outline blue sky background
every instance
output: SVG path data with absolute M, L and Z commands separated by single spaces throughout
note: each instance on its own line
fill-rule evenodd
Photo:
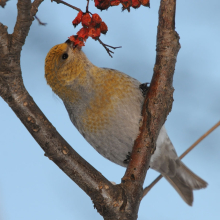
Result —
M 0 201 L 0 220 L 44 220 L 103 219 L 94 209 L 90 198 L 51 161 L 46 158 L 43 151 L 28 132 L 5 102 L 0 98 Z M 176 29 L 180 36 L 181 49 L 178 55 L 174 79 L 174 101 L 172 111 L 169 115 L 166 124 L 169 135 L 179 155 L 220 119 L 220 88 L 219 54 L 220 48 L 220 0 L 207 1 L 203 0 L 185 1 L 177 1 L 176 20 Z M 111 181 L 119 183 L 124 173 L 125 169 L 103 158 L 89 145 L 72 125 L 62 102 L 47 85 L 44 76 L 44 60 L 48 51 L 55 45 L 64 42 L 68 36 L 74 35 L 80 27 L 74 29 L 71 23 L 77 12 L 65 6 L 46 0 L 40 6 L 37 15 L 47 26 L 40 26 L 37 21 L 34 21 L 21 54 L 21 65 L 24 82 L 27 89 L 37 104 L 60 133 L 76 151 Z M 143 7 L 129 12 L 121 12 L 121 7 L 117 7 L 101 12 L 94 8 L 92 1 L 90 11 L 94 13 L 98 12 L 109 27 L 108 35 L 100 37 L 104 42 L 113 46 L 123 46 L 115 51 L 114 58 L 110 58 L 103 47 L 99 43 L 89 39 L 84 47 L 84 51 L 92 62 L 97 66 L 114 68 L 126 73 L 142 82 L 149 82 L 152 76 L 155 59 L 156 36 L 158 17 L 159 0 L 151 0 L 151 9 Z M 218 128 L 182 160 L 186 165 L 209 183 L 208 189 L 195 191 L 193 207 L 187 206 L 166 180 L 162 179 L 150 192 L 141 203 L 138 220 L 152 219 L 157 220 L 175 220 L 196 219 L 205 220 L 210 219 L 215 220 L 219 219 L 220 189 L 220 177 L 219 173 L 220 161 L 220 128 Z M 0 8 L 0 22 L 8 26 L 8 31 L 12 34 L 17 14 L 16 1 L 12 0 L 7 3 L 5 9 Z M 145 187 L 159 174 L 149 169 L 145 183 Z M 67 1 L 85 11 L 86 0 L 82 1 Z

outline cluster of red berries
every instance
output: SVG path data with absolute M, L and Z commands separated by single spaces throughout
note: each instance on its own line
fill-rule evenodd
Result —
M 91 37 L 96 40 L 99 38 L 101 33 L 104 34 L 106 34 L 108 30 L 108 28 L 107 26 L 102 20 L 98 14 L 92 14 L 92 17 L 89 12 L 85 13 L 84 14 L 81 10 L 76 17 L 72 22 L 75 28 L 79 23 L 81 23 L 83 27 L 77 32 L 77 35 L 74 35 L 68 38 L 74 43 L 74 46 L 84 46 L 85 41 L 89 38 L 87 37 Z
M 121 3 L 123 7 L 122 6 L 122 10 L 128 9 L 126 10 L 130 11 L 130 7 L 137 8 L 138 8 L 142 5 L 148 7 L 150 6 L 150 0 L 94 0 L 95 4 L 96 7 L 101 10 L 105 10 L 109 8 L 111 6 L 116 6 L 120 4 Z
M 83 27 L 77 32 L 77 35 L 73 35 L 69 38 L 74 44 L 74 46 L 84 46 L 86 41 L 89 37 L 91 37 L 96 40 L 100 37 L 101 33 L 106 34 L 108 30 L 107 26 L 102 20 L 98 14 L 92 14 L 87 10 L 86 14 L 81 11 L 80 10 L 73 22 L 74 27 L 81 23 Z M 150 6 L 150 0 L 94 0 L 95 4 L 96 7 L 101 10 L 105 10 L 109 8 L 111 6 L 116 6 L 120 4 L 122 4 L 122 8 L 123 10 L 128 9 L 126 10 L 130 11 L 130 7 L 137 8 L 138 8 L 142 5 L 148 7 Z

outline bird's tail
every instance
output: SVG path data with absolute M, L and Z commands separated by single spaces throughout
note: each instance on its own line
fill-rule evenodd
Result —
M 178 167 L 176 171 L 176 175 L 174 177 L 170 177 L 166 175 L 163 176 L 168 180 L 168 181 L 175 189 L 183 199 L 188 205 L 192 206 L 193 200 L 193 190 L 198 189 L 204 188 L 208 185 L 207 182 L 206 182 L 195 174 L 190 170 L 181 162 L 180 166 Z

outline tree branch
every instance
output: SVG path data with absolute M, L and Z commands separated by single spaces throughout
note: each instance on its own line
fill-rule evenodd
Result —
M 100 38 L 98 38 L 99 43 L 103 46 L 111 58 L 112 58 L 112 54 L 110 53 L 115 53 L 113 51 L 108 48 L 110 48 L 114 49 L 121 48 L 121 46 L 115 47 L 108 45 L 102 42 Z
M 64 1 L 60 0 L 51 0 L 52 3 L 53 1 L 57 3 L 58 4 L 62 3 L 63 4 L 69 7 L 75 9 L 73 10 L 81 11 L 81 9 L 69 4 Z
M 33 18 L 36 14 L 38 10 L 38 8 L 40 5 L 44 0 L 34 0 L 33 4 L 32 2 L 31 11 L 31 15 Z
M 61 169 L 89 195 L 93 201 L 96 208 L 101 215 L 110 217 L 112 219 L 116 219 L 116 214 L 124 204 L 124 190 L 119 186 L 114 186 L 104 177 L 88 163 L 75 152 L 72 148 L 60 135 L 44 115 L 33 100 L 24 87 L 21 71 L 20 62 L 20 52 L 27 36 L 33 19 L 30 15 L 32 10 L 33 16 L 37 9 L 37 3 L 40 4 L 40 1 L 35 1 L 35 6 L 31 8 L 30 1 L 27 0 L 23 1 L 19 0 L 17 5 L 18 9 L 18 13 L 17 20 L 13 34 L 9 35 L 7 32 L 7 27 L 1 24 L 0 25 L 0 60 L 1 64 L 0 81 L 0 95 L 5 100 L 33 137 L 45 152 L 45 155 L 57 165 Z
M 48 24 L 43 22 L 39 19 L 36 15 L 34 16 L 37 21 L 38 21 L 39 25 L 46 26 Z
M 14 29 L 14 31 L 12 35 L 12 41 L 13 51 L 16 52 L 21 51 L 21 49 L 25 42 L 26 37 L 28 34 L 32 21 L 30 14 L 31 6 L 31 1 L 29 0 L 18 0 L 17 6 L 18 12 L 16 23 Z M 18 54 L 19 56 L 21 55 L 19 54 Z
M 7 28 L 9 27 L 2 25 L 4 24 L 0 23 L 0 34 L 1 32 L 0 36 L 1 34 L 0 43 L 0 51 L 3 51 L 4 54 L 8 53 L 7 52 L 7 50 L 8 37 Z M 0 65 L 2 65 L 2 59 L 0 59 Z M 1 57 L 1 53 L 0 55 Z
M 136 199 L 132 200 L 131 207 L 140 203 L 140 199 L 142 196 L 142 187 L 149 164 L 150 158 L 155 149 L 157 137 L 161 128 L 165 121 L 167 116 L 171 110 L 173 99 L 173 92 L 174 90 L 172 85 L 176 59 L 180 47 L 178 34 L 175 31 L 175 16 L 176 0 L 161 0 L 161 3 L 159 13 L 159 21 L 157 37 L 157 50 L 156 60 L 153 77 L 144 103 L 142 112 L 143 116 L 143 124 L 140 128 L 140 134 L 135 142 L 131 156 L 131 159 L 125 174 L 122 180 L 122 186 L 131 198 L 137 195 Z M 136 209 L 133 208 L 136 212 L 138 208 L 136 205 Z
M 175 8 L 176 4 L 176 0 L 161 0 L 161 4 L 159 14 L 159 21 L 157 39 L 157 54 L 153 77 L 151 83 L 142 111 L 143 115 L 143 125 L 140 129 L 140 134 L 136 141 L 131 157 L 131 159 L 121 184 L 114 186 L 89 164 L 75 152 L 67 142 L 63 139 L 52 125 L 43 114 L 25 89 L 21 75 L 20 62 L 20 55 L 21 49 L 24 43 L 34 16 L 37 11 L 36 7 L 40 5 L 41 1 L 36 0 L 31 4 L 31 0 L 19 0 L 17 5 L 18 9 L 17 21 L 12 36 L 7 34 L 4 26 L 0 26 L 3 31 L 0 34 L 4 36 L 0 43 L 0 58 L 2 66 L 0 74 L 0 93 L 3 98 L 9 105 L 44 151 L 46 155 L 90 196 L 94 203 L 99 213 L 103 216 L 105 220 L 119 219 L 128 220 L 136 220 L 137 214 L 143 190 L 142 188 L 151 155 L 155 148 L 156 141 L 159 131 L 172 107 L 173 95 L 172 80 L 177 54 L 180 47 L 178 42 L 179 38 L 177 34 L 174 30 Z
M 0 0 L 0 5 L 3 9 L 6 4 L 6 2 L 9 0 Z

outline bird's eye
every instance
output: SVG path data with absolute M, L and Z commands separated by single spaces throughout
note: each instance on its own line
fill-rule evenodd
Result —
M 67 59 L 68 58 L 68 54 L 66 53 L 65 52 L 62 56 L 62 59 Z

